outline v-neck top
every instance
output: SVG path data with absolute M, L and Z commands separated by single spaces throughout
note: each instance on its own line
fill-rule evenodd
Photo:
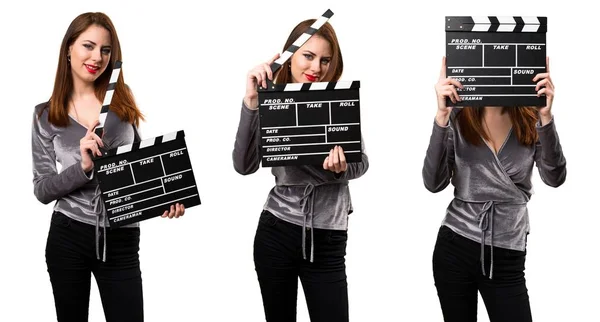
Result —
M 467 142 L 460 132 L 456 119 L 459 109 L 454 109 L 446 127 L 439 126 L 435 121 L 426 155 L 422 172 L 425 187 L 432 192 L 442 191 L 450 182 L 454 187 L 454 198 L 449 205 L 442 224 L 464 237 L 487 245 L 522 251 L 526 249 L 526 237 L 530 230 L 528 211 L 526 206 L 534 191 L 531 180 L 534 162 L 538 169 L 542 180 L 548 186 L 559 187 L 566 179 L 566 162 L 560 143 L 554 120 L 543 126 L 539 122 L 536 126 L 539 138 L 535 145 L 526 146 L 519 143 L 511 128 L 503 145 L 497 153 L 485 142 L 476 146 Z
M 32 125 L 32 153 L 34 193 L 38 200 L 45 204 L 55 201 L 54 210 L 62 213 L 68 217 L 87 224 L 96 225 L 100 211 L 94 203 L 98 183 L 92 172 L 86 175 L 81 166 L 80 141 L 88 129 L 70 116 L 69 123 L 66 127 L 58 127 L 48 122 L 48 108 L 45 108 L 47 103 L 42 103 L 35 107 Z M 103 139 L 105 148 L 112 148 L 133 143 L 135 135 L 133 126 L 129 123 L 121 121 L 115 113 L 109 110 L 105 124 Z M 139 223 L 134 223 L 123 227 L 137 227 Z M 98 225 L 105 226 L 105 222 L 101 220 Z M 57 163 L 61 165 L 62 170 L 58 171 Z
M 495 151 L 493 144 L 494 144 L 492 141 L 488 142 L 482 137 L 481 138 L 482 140 L 491 151 L 497 156 L 504 147 L 506 144 L 506 143 L 511 136 L 512 135 L 513 127 L 511 126 L 506 136 L 505 137 L 503 142 L 498 151 Z

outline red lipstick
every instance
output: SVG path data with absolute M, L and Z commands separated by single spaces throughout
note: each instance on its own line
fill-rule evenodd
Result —
M 310 75 L 306 74 L 304 74 L 305 78 L 310 82 L 314 82 L 318 79 L 316 78 L 318 77 Z
M 92 66 L 90 65 L 84 64 L 85 67 L 88 72 L 92 74 L 96 74 L 98 72 L 99 68 L 99 67 Z

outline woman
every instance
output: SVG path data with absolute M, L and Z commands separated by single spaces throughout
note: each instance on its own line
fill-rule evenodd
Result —
M 90 273 L 95 274 L 107 321 L 143 321 L 142 283 L 138 253 L 140 231 L 137 223 L 118 229 L 107 229 L 108 223 L 100 198 L 100 191 L 94 175 L 93 155 L 101 156 L 100 148 L 112 148 L 132 143 L 137 136 L 135 127 L 143 118 L 123 80 L 123 73 L 120 74 L 105 125 L 103 138 L 98 137 L 93 131 L 96 126 L 114 62 L 121 59 L 121 50 L 116 31 L 109 17 L 101 13 L 86 13 L 75 18 L 69 27 L 62 41 L 53 93 L 49 101 L 36 106 L 32 129 L 32 143 L 34 192 L 38 200 L 45 204 L 56 200 L 46 247 L 46 260 L 53 290 L 58 321 L 87 321 L 90 289 Z M 184 214 L 183 205 L 175 204 L 162 217 L 177 218 Z M 56 162 L 60 162 L 62 170 L 57 172 Z
M 454 103 L 460 100 L 455 87 L 463 88 L 456 79 L 446 78 L 446 68 L 444 59 L 439 81 L 435 87 L 438 100 L 438 109 L 423 168 L 423 177 L 426 188 L 432 192 L 440 192 L 451 182 L 455 187 L 455 197 L 448 207 L 446 215 L 439 232 L 433 256 L 433 268 L 435 283 L 445 321 L 477 321 L 477 290 L 482 294 L 491 322 L 509 321 L 513 322 L 532 321 L 531 313 L 524 275 L 526 250 L 526 239 L 529 232 L 529 219 L 526 205 L 533 192 L 531 181 L 534 162 L 544 183 L 553 187 L 559 187 L 566 179 L 566 165 L 551 111 L 554 94 L 554 88 L 547 65 L 547 72 L 536 75 L 533 79 L 538 96 L 545 95 L 547 104 L 543 107 L 466 107 L 457 111 L 445 105 L 446 96 Z
M 270 192 L 259 220 L 254 245 L 254 260 L 262 295 L 266 321 L 296 321 L 298 277 L 302 282 L 311 321 L 348 321 L 348 299 L 345 266 L 345 253 L 347 237 L 347 217 L 352 211 L 348 181 L 362 176 L 368 170 L 368 157 L 363 153 L 361 162 L 346 164 L 343 148 L 336 146 L 325 159 L 322 166 L 273 167 L 272 172 L 276 179 L 276 185 Z M 259 141 L 257 85 L 267 88 L 266 81 L 275 79 L 275 83 L 335 82 L 339 80 L 343 69 L 342 57 L 336 35 L 330 24 L 326 24 L 291 56 L 289 64 L 283 65 L 277 75 L 273 75 L 269 66 L 279 55 L 249 71 L 247 78 L 246 94 L 243 101 L 240 120 L 233 155 L 234 168 L 240 175 L 254 173 L 259 167 L 258 145 Z M 315 20 L 307 20 L 297 25 L 290 35 L 284 47 L 288 48 Z

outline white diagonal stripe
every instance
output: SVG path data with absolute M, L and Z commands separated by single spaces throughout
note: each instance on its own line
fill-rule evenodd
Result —
M 103 102 L 103 106 L 106 105 L 110 105 L 111 102 L 114 94 L 114 90 L 109 90 L 111 91 L 107 91 Z
M 138 147 L 141 149 L 150 146 L 154 145 L 155 138 L 150 138 L 152 139 L 147 139 L 140 142 L 140 146 Z
M 326 82 L 316 82 L 311 84 L 310 90 L 325 90 L 327 86 L 330 83 Z
M 107 114 L 109 113 L 101 113 L 99 116 L 99 126 L 102 127 L 103 127 L 106 120 Z
M 163 135 L 162 143 L 166 142 L 171 141 L 176 139 L 177 135 L 178 132 L 171 132 L 173 133 L 169 133 L 165 135 Z
M 472 29 L 471 31 L 476 32 L 487 32 L 490 28 L 491 24 L 489 23 L 485 24 L 475 24 Z
M 475 24 L 489 24 L 491 23 L 488 17 L 486 16 L 472 16 L 472 18 Z
M 509 16 L 500 16 L 496 17 L 500 23 L 501 24 L 516 24 L 516 22 L 513 17 Z
M 537 32 L 540 26 L 540 25 L 533 24 L 531 25 L 525 25 L 523 28 L 522 32 Z
M 293 43 L 294 46 L 301 47 L 311 36 L 310 34 L 304 33 Z
M 311 27 L 315 29 L 319 29 L 323 24 L 325 24 L 329 18 L 322 16 L 315 21 Z
M 341 82 L 337 82 L 334 89 L 347 89 L 351 87 L 352 83 L 352 81 L 339 81 Z
M 511 32 L 515 29 L 516 25 L 517 24 L 500 24 L 497 30 L 497 32 Z
M 540 23 L 539 19 L 537 17 L 531 16 L 524 16 L 520 18 L 522 18 L 525 24 L 535 24 L 539 25 Z
M 118 69 L 114 69 L 111 75 L 111 77 L 109 83 L 109 84 L 114 83 L 116 83 L 118 79 L 120 72 L 121 69 L 119 67 Z
M 277 63 L 280 65 L 283 65 L 293 54 L 292 52 L 286 51 L 285 52 L 281 54 L 280 58 L 275 61 Z
M 131 151 L 133 145 L 131 144 L 127 144 L 129 145 L 119 146 L 116 153 L 118 155 L 119 154 L 126 153 Z
M 304 83 L 289 83 L 285 85 L 284 91 L 299 91 L 301 88 L 303 84 Z

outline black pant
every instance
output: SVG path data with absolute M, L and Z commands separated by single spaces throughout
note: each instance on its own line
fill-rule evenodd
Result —
M 493 279 L 483 275 L 480 260 L 480 243 L 468 239 L 457 234 L 446 226 L 442 226 L 439 231 L 433 257 L 433 266 L 434 278 L 445 322 L 471 322 L 477 320 L 477 290 L 481 293 L 485 305 L 491 322 L 528 322 L 532 321 L 529 299 L 524 276 L 526 252 L 494 247 L 494 270 Z M 485 245 L 485 267 L 488 274 L 490 262 L 490 247 Z
M 348 295 L 345 262 L 347 231 L 314 229 L 314 262 L 310 263 L 310 230 L 306 234 L 306 249 L 307 259 L 303 260 L 302 247 L 302 227 L 281 220 L 264 210 L 260 218 L 254 242 L 254 260 L 262 295 L 264 308 L 267 321 L 288 322 L 296 321 L 296 314 L 298 279 L 302 282 L 311 321 L 343 322 L 348 320 Z
M 56 211 L 52 216 L 46 249 L 46 260 L 53 290 L 58 322 L 77 322 L 88 321 L 88 315 L 91 273 L 95 275 L 107 322 L 125 321 L 130 322 L 143 322 L 142 281 L 138 254 L 140 232 L 139 228 L 123 228 L 107 229 L 107 253 L 106 262 L 97 259 L 95 245 L 95 227 L 90 225 L 73 220 Z M 101 246 L 103 238 L 101 234 Z

